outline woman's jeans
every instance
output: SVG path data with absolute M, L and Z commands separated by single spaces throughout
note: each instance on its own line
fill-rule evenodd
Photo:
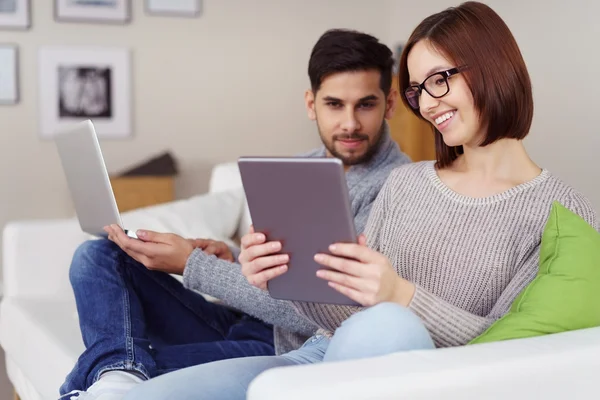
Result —
M 169 373 L 142 383 L 129 392 L 124 400 L 165 400 L 169 399 L 186 400 L 199 399 L 222 400 L 241 400 L 246 398 L 246 392 L 251 381 L 261 373 L 271 368 L 373 357 L 396 352 L 421 349 L 434 349 L 434 344 L 428 332 L 419 318 L 406 308 L 393 303 L 383 303 L 353 315 L 343 323 L 332 338 L 320 335 L 312 337 L 299 349 L 280 356 L 263 356 L 224 360 L 196 366 Z

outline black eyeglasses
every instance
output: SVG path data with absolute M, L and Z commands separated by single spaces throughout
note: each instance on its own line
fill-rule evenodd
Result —
M 419 109 L 419 99 L 423 89 L 433 98 L 440 98 L 446 95 L 450 90 L 448 82 L 448 78 L 461 72 L 465 68 L 459 67 L 448 69 L 448 70 L 437 72 L 427 77 L 421 84 L 409 86 L 405 91 L 405 96 L 408 102 L 413 109 Z

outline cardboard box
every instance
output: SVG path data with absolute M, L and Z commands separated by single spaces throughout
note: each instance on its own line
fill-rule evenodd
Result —
M 174 176 L 119 176 L 110 178 L 111 183 L 120 213 L 135 209 L 168 202 L 175 200 L 174 185 Z

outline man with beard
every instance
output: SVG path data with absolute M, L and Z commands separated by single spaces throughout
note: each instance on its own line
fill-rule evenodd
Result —
M 75 253 L 69 274 L 76 298 L 82 334 L 86 348 L 61 389 L 61 394 L 69 393 L 72 399 L 118 400 L 141 381 L 179 369 L 222 359 L 279 354 L 298 348 L 317 329 L 314 325 L 298 315 L 290 302 L 272 299 L 267 293 L 248 284 L 237 263 L 238 249 L 229 249 L 225 243 L 199 239 L 188 239 L 169 233 L 138 231 L 139 240 L 129 239 L 118 226 L 105 227 L 110 240 L 94 240 L 82 244 Z M 305 155 L 311 157 L 338 157 L 344 164 L 356 230 L 361 233 L 365 227 L 371 206 L 391 170 L 410 161 L 390 138 L 386 121 L 394 115 L 398 94 L 392 87 L 392 51 L 372 36 L 355 31 L 331 30 L 322 35 L 312 50 L 308 68 L 311 87 L 304 96 L 309 118 L 316 122 L 323 146 Z M 197 291 L 219 298 L 219 303 L 207 302 Z M 182 284 L 169 274 L 183 274 Z

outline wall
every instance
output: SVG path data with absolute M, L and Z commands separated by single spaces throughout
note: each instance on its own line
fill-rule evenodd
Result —
M 503 0 L 482 1 L 494 8 L 506 22 L 516 37 L 529 69 L 534 89 L 535 115 L 531 132 L 525 142 L 527 149 L 538 164 L 549 169 L 590 198 L 596 209 L 600 211 L 600 168 L 597 161 L 600 149 L 600 139 L 596 118 L 598 111 L 598 96 L 600 92 L 600 79 L 596 79 L 600 66 L 600 56 L 595 43 L 600 36 L 600 25 L 597 21 L 597 16 L 600 12 L 600 3 L 590 0 L 574 0 L 570 1 L 548 0 L 542 4 L 535 1 Z M 389 45 L 407 39 L 414 28 L 421 20 L 429 15 L 461 2 L 450 0 L 429 0 L 420 2 L 391 2 L 390 7 L 390 30 Z
M 198 19 L 156 17 L 144 14 L 143 0 L 134 0 L 132 23 L 128 25 L 109 25 L 54 22 L 51 0 L 32 0 L 32 28 L 27 31 L 0 31 L 0 42 L 16 43 L 20 46 L 21 101 L 18 106 L 0 106 L 0 228 L 9 220 L 28 218 L 52 218 L 72 215 L 72 207 L 66 185 L 53 143 L 38 137 L 37 56 L 39 47 L 45 45 L 86 45 L 127 46 L 132 49 L 134 138 L 123 141 L 101 141 L 108 168 L 112 172 L 118 172 L 164 150 L 171 150 L 181 166 L 181 175 L 177 180 L 177 196 L 183 197 L 206 190 L 209 170 L 215 163 L 234 160 L 242 154 L 291 154 L 311 148 L 319 143 L 314 124 L 307 119 L 303 103 L 304 92 L 309 83 L 306 70 L 311 48 L 325 30 L 334 27 L 345 27 L 363 30 L 381 37 L 389 36 L 386 14 L 387 1 L 375 6 L 359 0 L 305 0 L 301 1 L 259 0 L 203 0 L 204 14 Z

